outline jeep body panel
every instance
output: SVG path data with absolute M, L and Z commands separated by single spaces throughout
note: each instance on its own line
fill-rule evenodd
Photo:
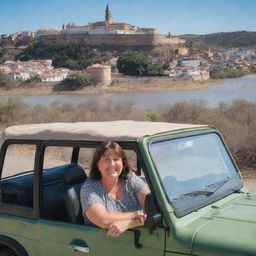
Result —
M 170 235 L 167 239 L 167 244 L 166 251 L 171 252 L 175 249 L 176 252 L 183 253 L 185 247 L 188 255 L 221 255 L 226 256 L 233 255 L 237 256 L 242 255 L 248 256 L 255 255 L 256 247 L 255 239 L 256 231 L 256 222 L 255 218 L 256 204 L 256 195 L 233 194 L 186 216 L 178 218 L 172 213 L 170 213 L 170 217 L 174 225 Z
M 255 255 L 256 249 L 256 244 L 255 240 L 256 234 L 256 195 L 240 195 L 222 208 L 216 209 L 209 217 L 209 221 L 203 226 L 195 232 L 195 236 L 193 244 L 193 254 L 198 255 L 215 255 L 218 251 L 218 255 L 233 256 L 237 256 L 241 255 L 246 256 L 250 256 Z

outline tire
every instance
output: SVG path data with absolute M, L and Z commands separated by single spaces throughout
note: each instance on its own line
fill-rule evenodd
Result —
M 0 256 L 18 256 L 13 250 L 9 249 L 4 249 L 0 251 Z

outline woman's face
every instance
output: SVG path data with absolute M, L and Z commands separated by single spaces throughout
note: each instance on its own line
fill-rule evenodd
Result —
M 115 177 L 118 178 L 121 173 L 123 169 L 123 164 L 122 159 L 115 151 L 111 150 L 107 150 L 101 157 L 98 162 L 97 165 L 99 170 L 101 174 L 102 179 L 111 177 Z

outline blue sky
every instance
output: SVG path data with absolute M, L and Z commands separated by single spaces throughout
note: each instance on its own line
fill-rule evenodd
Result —
M 107 2 L 109 4 L 114 22 L 124 22 L 143 27 L 155 27 L 159 33 L 170 33 L 174 35 L 193 33 L 191 34 L 202 34 L 243 30 L 256 31 L 256 0 L 0 0 L 0 34 L 7 33 L 13 33 L 18 31 L 27 30 L 35 31 L 41 28 L 52 28 L 60 30 L 63 23 L 73 22 L 78 25 L 85 25 L 89 22 L 92 22 L 104 20 L 104 12 Z

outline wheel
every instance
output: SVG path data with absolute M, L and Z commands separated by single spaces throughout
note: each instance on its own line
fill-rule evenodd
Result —
M 13 250 L 9 249 L 4 249 L 0 251 L 0 256 L 18 256 Z

